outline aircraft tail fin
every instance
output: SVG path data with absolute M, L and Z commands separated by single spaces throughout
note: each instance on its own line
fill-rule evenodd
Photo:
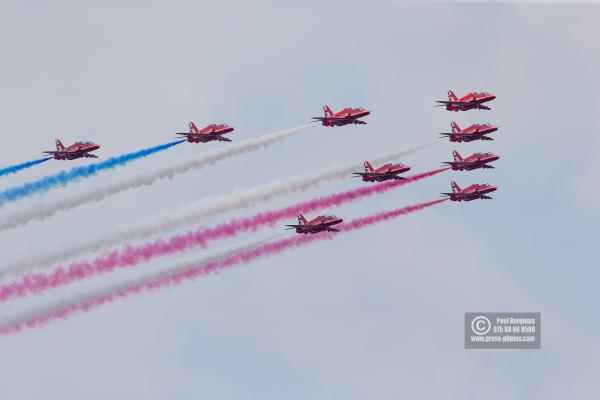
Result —
M 65 150 L 65 146 L 63 144 L 60 139 L 56 139 L 55 141 L 56 145 L 56 150 L 59 151 L 63 151 Z
M 449 101 L 458 101 L 458 98 L 452 90 L 448 90 L 448 97 Z
M 451 126 L 453 134 L 454 133 L 461 133 L 462 131 L 462 130 L 458 125 L 456 122 L 451 122 Z
M 463 161 L 463 160 L 462 156 L 457 152 L 459 151 L 454 150 L 453 153 L 453 157 L 455 162 L 459 162 Z
M 454 193 L 460 192 L 461 189 L 460 188 L 456 182 L 452 181 L 451 184 L 453 194 Z
M 193 123 L 195 122 L 189 122 L 189 125 L 190 133 L 198 133 L 199 131 L 199 130 L 195 124 Z
M 305 225 L 307 222 L 306 218 L 301 214 L 303 213 L 300 213 L 297 215 L 298 219 L 298 224 L 301 225 Z
M 373 172 L 374 170 L 370 163 L 367 161 L 365 161 L 364 164 L 365 172 Z
M 332 117 L 334 114 L 330 107 L 326 105 L 324 105 L 323 108 L 325 117 Z

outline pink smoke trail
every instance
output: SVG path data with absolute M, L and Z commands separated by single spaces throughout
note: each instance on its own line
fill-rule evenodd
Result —
M 268 243 L 252 248 L 234 253 L 226 257 L 206 263 L 202 265 L 178 272 L 154 281 L 123 288 L 111 293 L 78 303 L 66 306 L 62 308 L 43 313 L 24 321 L 17 322 L 11 325 L 0 327 L 0 335 L 4 335 L 19 332 L 27 328 L 37 328 L 57 319 L 64 319 L 77 312 L 87 312 L 117 300 L 144 292 L 150 292 L 163 287 L 174 286 L 188 280 L 192 280 L 212 274 L 239 264 L 246 264 L 255 260 L 280 253 L 288 249 L 302 246 L 320 240 L 326 239 L 330 240 L 336 237 L 334 233 L 325 232 L 314 235 L 300 235 Z M 431 207 L 447 200 L 446 198 L 409 206 L 356 219 L 339 227 L 340 233 L 351 232 L 375 224 Z
M 53 272 L 29 274 L 25 275 L 17 281 L 0 286 L 0 303 L 15 297 L 21 297 L 31 293 L 35 294 L 51 288 L 62 286 L 78 280 L 113 271 L 116 267 L 126 267 L 133 266 L 156 257 L 182 251 L 194 246 L 206 247 L 209 241 L 227 237 L 231 237 L 242 231 L 253 231 L 263 226 L 272 225 L 281 219 L 293 217 L 300 212 L 309 212 L 354 201 L 364 197 L 388 191 L 394 188 L 432 176 L 449 169 L 447 167 L 407 177 L 404 181 L 390 181 L 321 197 L 300 203 L 274 211 L 262 212 L 250 217 L 231 221 L 211 228 L 194 231 L 174 236 L 167 241 L 160 239 L 153 242 L 137 246 L 129 246 L 122 249 L 113 251 L 90 261 L 75 262 L 66 267 L 57 267 Z

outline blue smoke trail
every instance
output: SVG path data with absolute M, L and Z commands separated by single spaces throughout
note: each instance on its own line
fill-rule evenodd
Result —
M 141 150 L 116 157 L 110 158 L 104 161 L 85 166 L 76 167 L 66 171 L 62 171 L 58 173 L 44 177 L 36 181 L 31 182 L 15 187 L 0 192 L 0 206 L 34 194 L 44 192 L 56 186 L 62 186 L 75 181 L 92 176 L 101 171 L 111 169 L 164 150 L 186 141 L 184 139 Z
M 21 164 L 15 165 L 0 169 L 0 176 L 2 176 L 18 172 L 19 171 L 23 170 L 52 159 L 52 157 L 46 157 L 48 158 L 44 158 L 27 162 Z

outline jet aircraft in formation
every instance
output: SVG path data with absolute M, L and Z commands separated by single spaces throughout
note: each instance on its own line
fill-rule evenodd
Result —
M 477 140 L 484 140 L 491 141 L 494 139 L 487 136 L 485 136 L 489 134 L 498 130 L 497 127 L 490 124 L 473 124 L 463 129 L 460 128 L 457 123 L 453 122 L 451 124 L 452 132 L 443 132 L 439 134 L 443 137 L 448 137 L 451 142 L 469 142 Z
M 467 170 L 468 171 L 482 168 L 485 169 L 491 169 L 495 167 L 488 164 L 499 159 L 500 157 L 491 153 L 475 153 L 463 159 L 456 149 L 453 153 L 454 162 L 444 162 L 443 164 L 449 165 L 452 170 L 461 171 Z
M 448 101 L 437 101 L 438 106 L 443 106 L 449 111 L 465 111 L 475 109 L 490 110 L 490 107 L 482 104 L 494 100 L 496 96 L 487 92 L 471 92 L 464 96 L 459 98 L 452 90 L 448 90 Z M 451 142 L 469 142 L 477 140 L 484 140 L 491 141 L 493 138 L 486 136 L 499 129 L 491 124 L 473 124 L 462 130 L 455 122 L 451 122 L 452 132 L 447 132 L 439 133 L 444 137 L 448 137 Z M 453 161 L 442 163 L 450 166 L 452 170 L 460 171 L 495 168 L 488 164 L 499 159 L 500 157 L 491 153 L 475 153 L 463 159 L 461 155 L 457 151 L 453 151 Z M 455 181 L 451 181 L 452 193 L 441 193 L 452 201 L 471 201 L 477 199 L 492 199 L 486 195 L 498 189 L 490 184 L 473 184 L 463 189 L 458 186 Z
M 370 111 L 362 108 L 345 108 L 335 114 L 328 105 L 323 106 L 324 113 L 324 117 L 312 117 L 313 122 L 321 122 L 323 126 L 327 126 L 331 127 L 338 126 L 342 126 L 350 124 L 365 124 L 367 123 L 358 119 L 370 115 Z
M 370 115 L 370 111 L 362 108 L 345 108 L 335 113 L 325 104 L 323 117 L 313 117 L 313 122 L 321 122 L 323 126 L 342 126 L 352 124 L 367 124 L 359 118 Z M 406 179 L 398 175 L 408 171 L 412 168 L 400 163 L 387 163 L 377 168 L 373 168 L 369 161 L 364 161 L 365 172 L 354 172 L 354 176 L 361 177 L 364 182 L 381 182 L 389 180 L 401 180 Z M 195 143 L 204 143 L 212 141 L 232 141 L 222 135 L 232 132 L 234 128 L 226 124 L 210 124 L 200 130 L 193 122 L 189 122 L 189 132 L 177 132 L 176 135 L 185 136 L 188 142 Z M 449 89 L 448 94 L 449 101 L 437 101 L 449 111 L 464 111 L 474 109 L 481 109 L 490 110 L 482 104 L 493 100 L 495 96 L 486 92 L 470 93 L 460 98 L 455 95 L 453 91 Z M 309 221 L 300 213 L 298 217 L 298 224 L 286 225 L 289 229 L 295 229 L 298 234 L 313 234 L 324 231 L 339 232 L 333 226 L 343 222 L 341 218 L 331 215 L 321 215 Z M 494 140 L 486 136 L 499 128 L 488 124 L 473 124 L 463 130 L 456 123 L 451 122 L 452 132 L 440 134 L 449 138 L 451 142 L 469 142 L 475 140 Z M 70 146 L 66 147 L 57 138 L 56 143 L 56 151 L 44 151 L 59 160 L 71 160 L 79 158 L 98 158 L 91 153 L 101 147 L 91 142 L 77 142 Z M 468 157 L 463 159 L 458 152 L 453 151 L 454 161 L 443 163 L 450 166 L 453 170 L 472 170 L 480 168 L 493 168 L 489 163 L 499 159 L 499 156 L 489 153 L 475 153 Z M 464 189 L 460 188 L 456 183 L 452 182 L 452 193 L 441 193 L 446 196 L 452 201 L 469 201 L 477 199 L 491 199 L 486 194 L 495 191 L 496 187 L 486 184 L 474 184 Z
M 485 194 L 488 194 L 498 189 L 492 185 L 486 184 L 473 184 L 463 189 L 460 188 L 456 183 L 457 182 L 451 181 L 452 193 L 440 193 L 443 195 L 448 197 L 451 201 L 471 201 L 477 199 L 493 199 Z
M 339 230 L 331 227 L 344 221 L 340 218 L 334 215 L 322 215 L 315 218 L 309 221 L 300 213 L 298 215 L 298 224 L 292 225 L 284 225 L 290 228 L 287 229 L 295 229 L 296 233 L 303 234 L 313 234 L 325 231 L 334 232 L 339 232 Z
M 482 104 L 494 100 L 497 96 L 486 92 L 471 92 L 460 98 L 458 98 L 452 90 L 448 90 L 448 101 L 437 101 L 437 103 L 441 103 L 437 106 L 445 106 L 446 110 L 451 111 L 465 111 L 475 109 L 490 110 L 490 108 Z
M 212 141 L 220 141 L 231 142 L 231 140 L 222 136 L 227 133 L 232 132 L 234 128 L 226 124 L 211 124 L 201 129 L 198 129 L 194 122 L 189 122 L 189 132 L 176 132 L 177 135 L 185 136 L 190 143 L 204 143 Z
M 391 164 L 393 163 L 387 163 L 375 169 L 371 165 L 367 160 L 364 163 L 365 172 L 354 172 L 353 175 L 361 177 L 363 181 L 368 182 L 381 182 L 389 180 L 403 180 L 406 179 L 398 175 L 408 171 L 412 168 L 400 163 Z
M 44 151 L 43 154 L 52 155 L 54 159 L 59 160 L 72 160 L 80 158 L 99 158 L 95 155 L 89 153 L 100 148 L 100 145 L 94 143 L 89 141 L 83 142 L 77 142 L 67 147 L 64 146 L 62 142 L 58 139 L 55 140 L 56 147 L 56 151 Z

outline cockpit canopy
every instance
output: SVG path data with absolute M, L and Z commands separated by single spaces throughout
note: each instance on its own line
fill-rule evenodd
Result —
M 317 218 L 330 219 L 334 219 L 338 218 L 334 215 L 322 215 Z

